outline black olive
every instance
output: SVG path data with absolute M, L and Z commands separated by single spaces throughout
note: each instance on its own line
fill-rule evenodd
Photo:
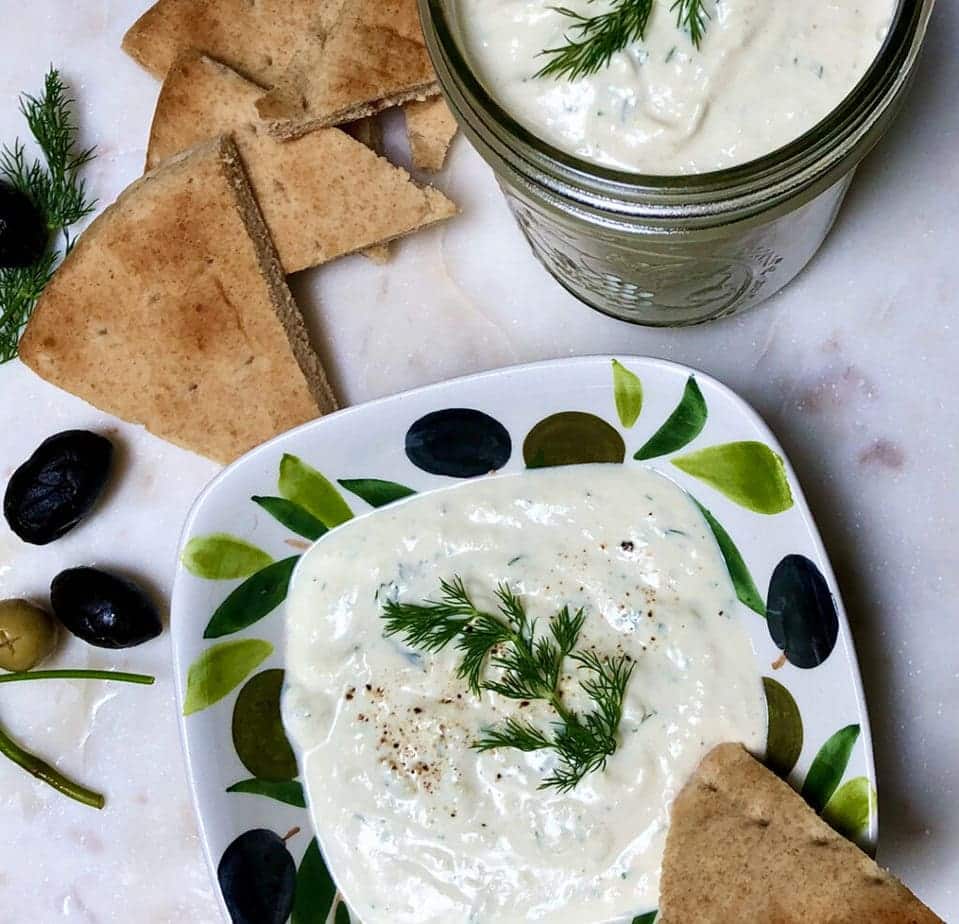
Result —
M 107 482 L 112 454 L 112 444 L 104 437 L 85 430 L 63 431 L 45 440 L 29 459 L 15 471 L 8 484 L 3 503 L 4 514 L 12 530 L 26 542 L 41 545 L 54 541 L 74 527 L 92 508 Z
M 30 266 L 39 260 L 44 253 L 48 242 L 49 233 L 42 215 L 27 196 L 8 184 L 0 182 L 0 268 L 18 268 Z
M 71 633 L 94 646 L 116 649 L 133 647 L 158 636 L 163 628 L 156 609 L 137 585 L 109 573 L 88 567 L 67 569 L 55 577 L 51 585 L 50 600 L 55 615 Z
M 226 849 L 218 865 L 218 880 L 233 924 L 284 924 L 292 913 L 296 878 L 295 864 L 282 838 L 267 829 L 252 829 L 237 837 Z

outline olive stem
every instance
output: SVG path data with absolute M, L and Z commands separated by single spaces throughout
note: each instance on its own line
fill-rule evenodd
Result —
M 102 809 L 105 801 L 103 795 L 86 788 L 66 777 L 50 765 L 38 757 L 26 751 L 10 738 L 2 728 L 0 728 L 0 753 L 35 777 L 72 799 L 97 809 Z
M 54 670 L 19 672 L 0 674 L 0 683 L 49 679 L 93 679 L 149 685 L 155 683 L 155 678 L 149 675 L 101 670 L 60 669 Z

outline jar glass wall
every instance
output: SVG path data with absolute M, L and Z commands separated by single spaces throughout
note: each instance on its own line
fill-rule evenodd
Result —
M 582 161 L 541 141 L 504 111 L 472 72 L 460 38 L 456 0 L 419 0 L 426 40 L 446 99 L 466 134 L 493 171 L 533 251 L 552 275 L 578 298 L 602 312 L 626 321 L 657 326 L 695 324 L 743 311 L 774 294 L 807 264 L 831 228 L 857 165 L 884 133 L 900 107 L 914 69 L 934 0 L 902 0 L 881 52 L 862 80 L 839 107 L 806 134 L 768 156 L 730 169 L 690 176 L 647 176 L 608 169 Z

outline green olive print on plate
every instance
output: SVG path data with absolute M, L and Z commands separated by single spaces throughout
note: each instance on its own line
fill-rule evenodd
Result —
M 706 374 L 654 360 L 628 356 L 580 359 L 502 370 L 347 409 L 290 432 L 236 462 L 206 490 L 191 514 L 182 542 L 171 611 L 178 688 L 192 783 L 208 849 L 220 878 L 224 908 L 263 924 L 360 924 L 339 895 L 315 839 L 305 791 L 280 716 L 284 663 L 284 605 L 297 555 L 362 509 L 363 514 L 460 479 L 514 473 L 530 468 L 598 462 L 651 468 L 675 481 L 697 502 L 720 552 L 739 603 L 725 618 L 737 619 L 754 645 L 767 708 L 765 763 L 794 784 L 833 827 L 868 850 L 874 848 L 877 814 L 875 779 L 848 629 L 839 595 L 798 485 L 792 479 L 774 437 L 750 409 Z M 653 924 L 649 903 L 622 917 L 631 924 Z M 523 579 L 520 554 L 509 564 L 509 579 Z
M 679 404 L 656 433 L 635 453 L 634 458 L 638 460 L 648 460 L 674 452 L 686 446 L 701 433 L 706 424 L 708 413 L 706 402 L 694 377 L 690 376 L 686 383 L 683 395 Z
M 786 687 L 770 677 L 762 677 L 767 706 L 767 739 L 766 752 L 764 761 L 768 768 L 781 777 L 785 778 L 789 776 L 796 764 L 802 751 L 804 733 L 801 715 L 795 700 Z
M 232 720 L 232 736 L 237 756 L 249 772 L 258 779 L 275 782 L 293 779 L 297 773 L 296 760 L 284 730 L 281 717 L 280 703 L 284 674 L 282 669 L 269 669 L 255 675 L 245 683 L 235 702 Z
M 572 411 L 554 414 L 542 420 L 531 429 L 523 443 L 523 457 L 528 468 L 536 468 L 591 463 L 623 463 L 625 456 L 625 443 L 619 433 L 607 422 L 594 414 Z
M 769 515 L 781 513 L 793 507 L 793 499 L 782 458 L 763 443 L 750 440 L 733 442 L 712 446 L 684 456 L 672 459 L 672 464 L 684 472 L 711 486 L 736 503 L 754 512 Z

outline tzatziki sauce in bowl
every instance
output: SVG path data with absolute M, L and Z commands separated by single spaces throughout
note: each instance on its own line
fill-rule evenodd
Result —
M 417 496 L 348 522 L 322 537 L 297 565 L 287 603 L 286 689 L 282 714 L 299 760 L 317 836 L 331 874 L 362 924 L 511 924 L 528 921 L 588 924 L 624 921 L 655 907 L 671 801 L 711 746 L 737 740 L 758 754 L 765 748 L 766 713 L 759 667 L 748 635 L 738 621 L 736 595 L 715 539 L 698 506 L 674 482 L 648 469 L 590 464 L 487 478 Z M 459 669 L 465 650 L 454 643 L 430 647 L 387 632 L 387 611 L 442 598 L 441 581 L 460 584 L 477 612 L 505 615 L 504 601 L 528 615 L 531 649 L 552 636 L 557 613 L 581 614 L 581 624 L 558 662 L 555 700 L 515 697 L 488 687 L 505 679 L 509 640 L 494 644 L 480 666 L 481 687 L 473 691 Z M 573 714 L 583 720 L 596 710 L 594 665 L 615 663 L 628 668 L 615 731 L 615 746 L 571 786 L 552 785 L 566 758 L 550 747 L 478 749 L 477 742 L 512 722 L 548 741 Z M 483 621 L 456 609 L 441 615 L 468 620 L 467 634 L 481 631 Z
M 927 27 L 934 0 L 863 0 L 854 4 L 821 0 L 568 0 L 418 0 L 426 39 L 442 89 L 453 112 L 482 157 L 490 164 L 534 253 L 562 285 L 587 304 L 620 319 L 657 326 L 692 324 L 736 313 L 774 294 L 803 268 L 828 234 L 857 164 L 882 136 L 901 106 Z

